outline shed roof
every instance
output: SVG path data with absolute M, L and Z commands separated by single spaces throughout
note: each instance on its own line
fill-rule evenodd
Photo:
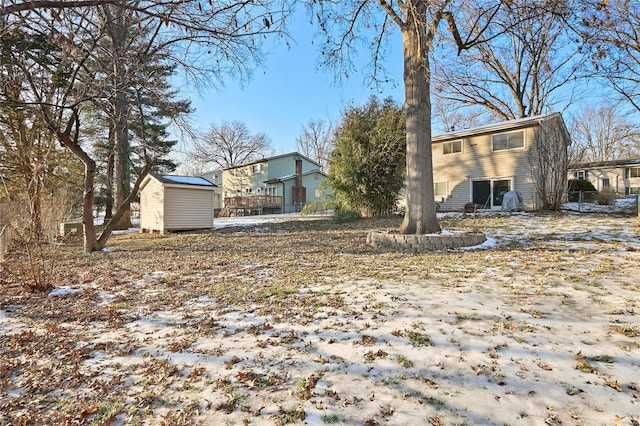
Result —
M 214 187 L 218 186 L 202 177 L 192 176 L 166 175 L 160 175 L 152 174 L 153 177 L 162 183 L 169 184 L 191 185 L 196 186 L 207 186 Z

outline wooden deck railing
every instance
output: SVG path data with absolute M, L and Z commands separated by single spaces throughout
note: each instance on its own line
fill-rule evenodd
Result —
M 262 195 L 257 195 L 255 196 L 248 196 L 226 197 L 224 199 L 224 207 L 234 208 L 239 207 L 253 208 L 258 207 L 281 207 L 282 203 L 282 196 Z

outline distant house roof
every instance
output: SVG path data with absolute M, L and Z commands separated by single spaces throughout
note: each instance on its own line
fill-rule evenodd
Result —
M 196 186 L 206 186 L 213 187 L 217 186 L 203 177 L 189 176 L 167 175 L 160 175 L 152 174 L 153 177 L 162 183 L 169 184 L 189 185 Z
M 261 158 L 261 159 L 254 160 L 250 162 L 245 163 L 235 166 L 222 169 L 224 170 L 228 170 L 260 163 L 289 156 L 297 156 L 317 165 L 319 169 L 321 166 L 317 161 L 313 160 L 308 157 L 297 152 L 290 152 L 292 153 L 281 154 L 274 156 Z
M 583 169 L 600 168 L 621 166 L 630 165 L 640 165 L 640 158 L 633 158 L 629 159 L 623 159 L 606 161 L 592 162 L 587 162 L 573 165 L 568 168 L 572 169 Z
M 432 137 L 432 142 L 439 142 L 484 134 L 518 129 L 532 126 L 553 118 L 559 118 L 562 120 L 561 114 L 556 112 L 551 114 L 534 116 L 500 122 L 457 131 L 453 131 Z
M 266 181 L 264 181 L 264 183 L 271 184 L 283 182 L 288 180 L 295 179 L 296 175 L 295 173 L 291 174 L 280 177 L 273 178 Z M 323 176 L 324 177 L 328 177 L 325 173 L 320 170 L 313 170 L 302 173 L 302 176 L 304 176 L 312 174 L 317 173 Z

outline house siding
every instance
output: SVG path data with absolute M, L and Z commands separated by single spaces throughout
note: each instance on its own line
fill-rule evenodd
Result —
M 296 159 L 301 159 L 303 178 L 302 184 L 306 189 L 306 202 L 316 200 L 315 193 L 325 176 L 321 174 L 319 165 L 299 153 L 295 152 L 264 159 L 241 166 L 223 170 L 222 175 L 223 188 L 222 193 L 223 197 L 265 195 L 270 188 L 268 194 L 282 197 L 282 213 L 287 213 L 299 211 L 299 206 L 292 205 L 293 193 L 292 189 L 295 185 Z M 259 166 L 259 171 L 256 171 L 256 166 Z M 271 180 L 269 184 L 264 182 Z
M 503 127 L 497 130 L 476 134 L 472 134 L 472 129 L 459 137 L 443 135 L 436 138 L 432 144 L 434 184 L 446 182 L 446 194 L 434 197 L 441 211 L 459 211 L 464 209 L 465 204 L 473 201 L 473 182 L 508 180 L 510 184 L 510 189 L 519 192 L 523 198 L 523 203 L 526 210 L 536 210 L 539 206 L 535 175 L 537 171 L 532 165 L 537 161 L 536 134 L 542 126 L 564 126 L 561 118 L 558 114 L 550 119 L 513 127 Z M 524 131 L 524 147 L 493 151 L 493 136 Z M 459 140 L 462 142 L 462 152 L 444 154 L 443 144 Z
M 216 170 L 197 175 L 204 178 L 216 185 L 214 189 L 214 198 L 213 202 L 214 210 L 219 211 L 223 207 L 222 188 L 222 170 Z
M 302 162 L 302 173 L 308 172 L 314 170 L 319 169 L 319 166 L 303 157 L 293 153 L 292 154 L 272 159 L 269 161 L 268 174 L 268 179 L 274 179 L 290 175 L 295 172 L 295 162 L 296 158 L 300 158 Z
M 143 189 L 140 194 L 140 224 L 141 230 L 158 231 L 162 231 L 164 226 L 164 211 L 163 207 L 164 203 L 164 188 L 162 184 L 155 179 L 150 179 L 146 186 Z
M 223 197 L 255 195 L 259 195 L 257 191 L 265 186 L 263 182 L 267 180 L 269 165 L 266 161 L 260 163 L 238 167 L 231 169 L 226 169 L 222 172 L 223 190 Z M 254 173 L 254 166 L 259 164 L 260 171 Z
M 584 169 L 580 169 L 587 171 L 587 178 L 599 192 L 605 188 L 604 182 L 605 178 L 609 180 L 609 189 L 619 193 L 624 194 L 628 192 L 627 188 L 636 188 L 640 187 L 640 178 L 626 178 L 626 169 L 629 167 L 604 167 L 606 168 Z M 574 177 L 575 170 L 572 170 L 570 174 L 569 178 L 573 179 Z
M 640 188 L 640 176 L 636 177 L 640 168 L 640 158 L 633 158 L 631 159 L 617 160 L 580 164 L 569 169 L 568 176 L 569 179 L 575 179 L 577 173 L 586 173 L 586 180 L 590 181 L 597 190 L 600 191 L 606 188 L 605 179 L 608 179 L 609 184 L 608 188 L 620 194 L 627 195 L 638 192 Z
M 316 197 L 316 190 L 319 189 L 324 177 L 317 171 L 302 176 L 302 184 L 306 190 L 305 204 L 322 199 L 322 197 Z M 284 201 L 284 213 L 300 212 L 300 206 L 294 206 L 292 202 L 293 198 L 293 188 L 295 185 L 295 178 L 291 178 L 284 181 L 285 192 Z M 282 182 L 278 185 L 283 186 Z

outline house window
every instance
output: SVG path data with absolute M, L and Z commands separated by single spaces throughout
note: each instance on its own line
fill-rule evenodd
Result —
M 640 188 L 636 187 L 626 187 L 625 190 L 625 195 L 637 194 L 638 193 Z
M 578 171 L 574 172 L 574 178 L 580 180 L 586 180 L 587 178 L 587 171 L 581 170 L 582 171 Z
M 445 182 L 435 182 L 434 185 L 434 196 L 438 198 L 446 198 L 447 196 L 447 183 Z
M 505 133 L 492 136 L 493 151 L 505 150 L 521 148 L 524 148 L 524 131 L 517 131 L 515 132 Z
M 261 173 L 262 169 L 262 164 L 258 163 L 259 164 L 254 164 L 252 167 L 252 173 L 254 174 Z
M 610 179 L 608 178 L 604 178 L 603 177 L 602 182 L 603 187 L 610 187 Z
M 493 181 L 493 192 L 492 190 L 493 198 L 493 206 L 502 206 L 503 197 L 505 193 L 511 190 L 511 179 L 502 179 Z
M 639 178 L 640 176 L 640 167 L 630 167 L 632 168 L 627 168 L 627 177 L 630 178 Z
M 447 142 L 443 143 L 443 154 L 447 154 L 458 153 L 462 152 L 462 141 L 454 141 L 450 142 Z

